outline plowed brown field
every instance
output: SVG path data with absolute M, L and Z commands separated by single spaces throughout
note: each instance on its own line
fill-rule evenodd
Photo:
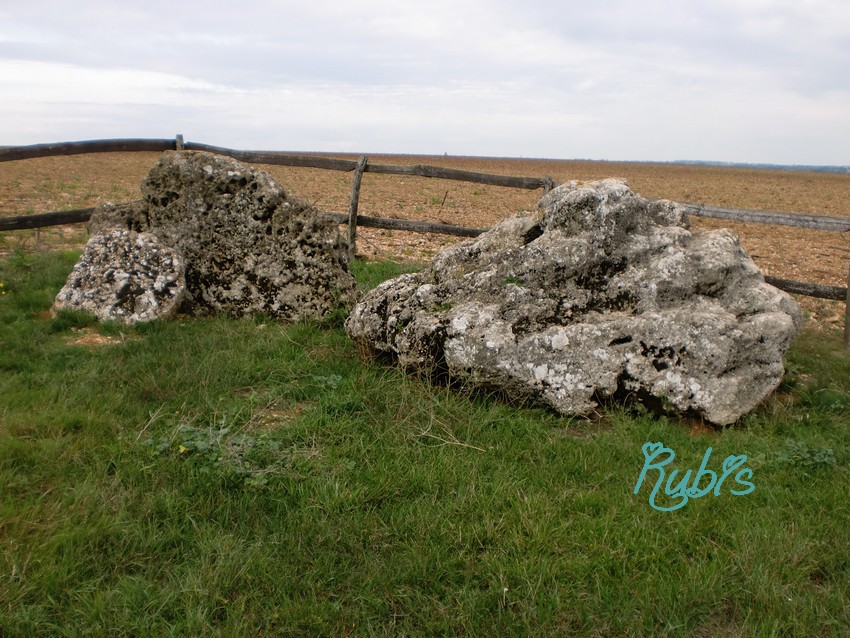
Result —
M 634 191 L 649 197 L 735 208 L 795 212 L 850 217 L 850 175 L 759 169 L 657 164 L 518 159 L 403 156 L 372 156 L 368 159 L 375 164 L 428 164 L 496 174 L 542 177 L 549 175 L 557 182 L 615 177 L 625 177 Z M 157 159 L 156 153 L 109 153 L 0 163 L 0 217 L 93 206 L 106 201 L 121 202 L 140 197 L 139 183 Z M 540 192 L 442 180 L 365 173 L 361 189 L 360 214 L 436 222 L 483 228 L 518 212 L 534 210 Z M 846 286 L 850 257 L 850 236 L 840 233 L 692 218 L 694 228 L 731 228 L 765 274 L 814 283 Z M 352 174 L 310 169 L 264 166 L 287 190 L 325 210 L 341 212 L 347 211 Z M 430 258 L 436 250 L 459 239 L 452 237 L 360 228 L 358 232 L 358 252 L 364 255 L 422 260 Z M 0 252 L 18 246 L 31 250 L 40 246 L 81 245 L 85 240 L 85 230 L 79 226 L 7 233 L 0 237 Z M 797 297 L 819 326 L 842 326 L 844 303 Z

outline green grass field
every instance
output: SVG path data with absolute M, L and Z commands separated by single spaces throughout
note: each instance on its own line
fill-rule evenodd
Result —
M 610 406 L 592 420 L 564 418 L 534 407 L 514 407 L 482 394 L 433 386 L 362 358 L 335 315 L 324 323 L 283 326 L 266 319 L 179 319 L 128 328 L 94 323 L 85 315 L 46 313 L 77 255 L 56 252 L 11 257 L 0 263 L 0 557 L 0 636 L 251 636 L 440 635 L 525 636 L 850 636 L 850 361 L 837 336 L 806 332 L 793 344 L 782 389 L 736 427 L 713 431 L 674 419 Z M 755 491 L 747 495 L 708 494 L 671 513 L 649 507 L 649 485 L 632 494 L 644 461 L 642 445 L 659 440 L 676 451 L 676 468 L 698 468 L 708 446 L 714 471 L 727 455 L 747 455 Z M 357 263 L 356 274 L 364 289 L 403 270 L 402 265 Z M 111 344 L 73 345 L 91 334 L 112 340 Z

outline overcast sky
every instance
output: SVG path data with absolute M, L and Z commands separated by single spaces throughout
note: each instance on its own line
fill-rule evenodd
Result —
M 808 164 L 850 164 L 850 2 L 846 0 L 405 0 L 242 0 L 76 0 L 72 3 L 37 0 L 0 0 L 0 146 L 98 138 L 185 136 L 186 140 L 244 149 L 367 152 L 670 161 L 679 159 Z

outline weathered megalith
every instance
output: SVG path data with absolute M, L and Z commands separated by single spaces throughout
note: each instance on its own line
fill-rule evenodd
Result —
M 99 234 L 92 237 L 53 305 L 54 310 L 74 309 L 90 312 L 102 320 L 114 320 L 129 324 L 169 317 L 175 313 L 185 294 L 184 263 L 179 254 L 161 243 L 154 235 L 126 230 L 117 230 L 104 234 Z
M 104 206 L 94 213 L 90 227 L 94 241 L 117 229 L 150 235 L 179 256 L 185 266 L 185 291 L 180 298 L 179 311 L 198 315 L 225 311 L 237 316 L 263 314 L 290 321 L 320 318 L 340 304 L 349 304 L 355 299 L 355 282 L 348 269 L 345 247 L 335 221 L 288 193 L 266 173 L 227 157 L 204 152 L 165 152 L 142 184 L 143 200 L 129 204 Z M 124 253 L 119 251 L 114 253 L 115 267 L 127 271 L 134 282 L 135 272 L 124 265 Z
M 629 397 L 652 404 L 660 401 L 683 412 L 694 411 L 715 424 L 730 424 L 749 411 L 778 386 L 784 373 L 782 358 L 803 320 L 798 305 L 791 297 L 767 283 L 730 231 L 690 232 L 684 208 L 668 201 L 649 201 L 633 193 L 623 181 L 610 179 L 592 183 L 562 185 L 543 198 L 541 214 L 507 219 L 483 235 L 440 252 L 426 271 L 397 277 L 373 289 L 353 310 L 346 323 L 347 334 L 373 352 L 392 356 L 409 371 L 440 375 L 475 386 L 498 389 L 512 397 L 538 400 L 565 414 L 589 414 L 604 400 Z

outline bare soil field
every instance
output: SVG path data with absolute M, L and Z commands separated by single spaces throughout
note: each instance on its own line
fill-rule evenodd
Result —
M 661 164 L 463 157 L 378 155 L 368 157 L 375 164 L 427 164 L 496 174 L 537 177 L 551 176 L 556 183 L 615 177 L 626 178 L 634 191 L 648 197 L 742 209 L 770 210 L 850 217 L 850 175 L 762 169 Z M 106 201 L 121 202 L 140 197 L 140 183 L 158 157 L 156 153 L 108 153 L 0 163 L 0 217 L 95 206 Z M 478 228 L 487 227 L 508 216 L 535 209 L 541 192 L 435 179 L 365 173 L 360 198 L 360 214 L 382 217 L 438 222 Z M 841 286 L 846 285 L 850 260 L 850 238 L 845 234 L 692 217 L 693 228 L 730 228 L 740 237 L 743 246 L 765 274 L 795 280 Z M 326 211 L 347 212 L 351 186 L 351 173 L 263 165 L 288 191 Z M 425 261 L 445 245 L 461 240 L 453 237 L 361 228 L 358 232 L 358 255 Z M 80 225 L 0 234 L 0 253 L 19 247 L 29 250 L 43 247 L 80 246 L 86 239 L 86 230 Z M 824 327 L 843 325 L 844 303 L 797 297 L 816 325 Z

